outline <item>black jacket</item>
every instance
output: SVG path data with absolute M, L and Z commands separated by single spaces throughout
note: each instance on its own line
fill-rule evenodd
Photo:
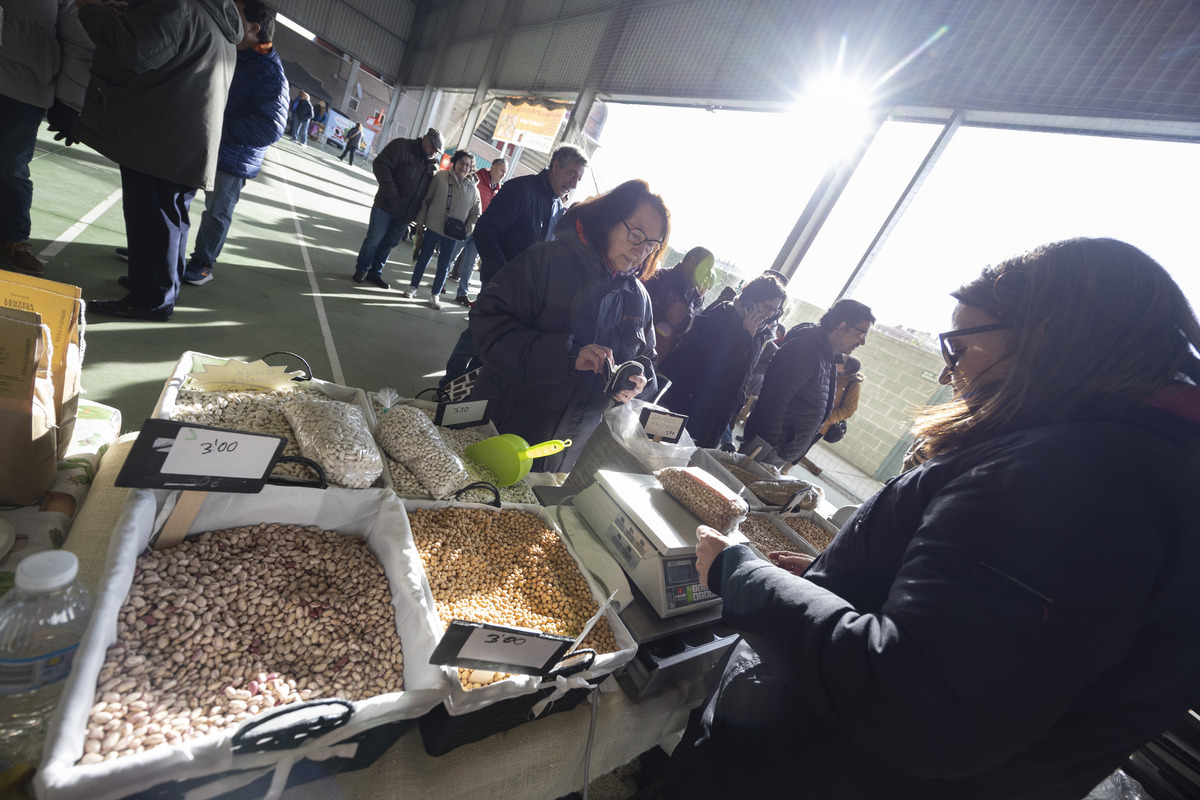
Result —
M 571 439 L 574 445 L 559 454 L 535 460 L 533 470 L 568 472 L 612 401 L 603 391 L 603 376 L 573 369 L 581 347 L 594 342 L 612 348 L 617 364 L 636 358 L 642 363 L 648 382 L 640 397 L 653 397 L 658 388 L 653 367 L 655 352 L 651 306 L 644 288 L 635 277 L 611 277 L 605 261 L 575 234 L 573 217 L 569 213 L 555 233 L 560 238 L 528 249 L 497 274 L 469 312 L 470 330 L 484 367 L 471 397 L 493 399 L 492 420 L 500 432 L 518 434 L 532 445 L 550 439 Z M 510 190 L 508 183 L 497 198 Z
M 744 402 L 744 386 L 761 350 L 761 341 L 745 330 L 742 318 L 732 303 L 723 303 L 696 317 L 689 332 L 660 366 L 662 373 L 672 381 L 660 404 L 678 413 L 689 415 L 686 428 L 697 445 L 706 448 L 718 447 L 722 434 Z
M 1029 429 L 933 459 L 890 483 L 857 511 L 802 579 L 759 560 L 743 545 L 724 550 L 710 570 L 710 586 L 724 598 L 723 618 L 744 637 L 719 674 L 720 689 L 708 699 L 674 755 L 671 798 L 800 796 L 827 799 L 1077 800 L 1200 699 L 1200 521 L 1194 499 L 1200 477 L 1200 391 L 1194 387 L 1188 419 L 1148 406 L 1124 420 L 1061 424 Z M 1126 467 L 1114 482 L 1113 466 Z
M 414 220 L 437 167 L 437 158 L 425 156 L 421 138 L 411 139 L 399 139 L 389 142 L 377 156 L 371 166 L 380 185 L 373 203 L 401 222 L 410 222 Z
M 689 330 L 703 300 L 703 296 L 693 283 L 692 279 L 677 266 L 657 272 L 644 283 L 653 305 L 657 347 L 660 365 Z
M 483 287 L 487 286 L 504 265 L 536 243 L 544 242 L 549 234 L 552 217 L 559 202 L 549 181 L 549 170 L 545 169 L 536 175 L 522 176 L 505 182 L 500 190 L 496 193 L 479 219 L 474 231 L 474 240 L 481 259 L 480 277 Z
M 744 428 L 744 438 L 748 442 L 757 435 L 773 447 L 779 459 L 795 463 L 809 450 L 819 428 L 832 409 L 836 390 L 836 360 L 827 336 L 818 326 L 802 324 L 792 328 L 766 369 L 761 391 Z

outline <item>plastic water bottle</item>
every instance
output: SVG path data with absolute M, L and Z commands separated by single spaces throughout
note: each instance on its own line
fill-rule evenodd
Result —
M 21 561 L 16 569 L 14 587 L 0 599 L 0 749 L 11 751 L 19 736 L 37 733 L 57 704 L 78 647 L 91 615 L 91 594 L 77 579 L 78 560 L 72 552 L 55 550 L 32 554 Z

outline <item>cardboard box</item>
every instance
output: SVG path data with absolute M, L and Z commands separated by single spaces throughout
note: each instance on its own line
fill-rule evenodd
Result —
M 50 332 L 37 313 L 10 308 L 0 310 L 0 503 L 24 505 L 36 502 L 50 486 L 57 473 L 57 432 L 50 358 L 51 349 Z
M 38 313 L 50 330 L 52 347 L 50 364 L 54 390 L 54 406 L 58 427 L 58 458 L 64 458 L 72 440 L 80 388 L 83 352 L 83 303 L 79 287 L 12 271 L 0 271 L 0 307 Z

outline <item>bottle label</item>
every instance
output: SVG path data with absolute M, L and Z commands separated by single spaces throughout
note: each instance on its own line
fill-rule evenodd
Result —
M 65 679 L 69 673 L 73 659 L 78 647 L 78 643 L 55 652 L 27 659 L 0 659 L 0 695 L 22 693 L 32 691 Z

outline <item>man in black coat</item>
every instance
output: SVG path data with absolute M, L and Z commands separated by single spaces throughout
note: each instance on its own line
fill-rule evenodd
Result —
M 588 162 L 582 152 L 572 146 L 562 146 L 553 153 L 549 167 L 535 175 L 523 176 L 509 180 L 496 194 L 479 219 L 473 231 L 474 242 L 480 257 L 480 278 L 484 290 L 504 265 L 534 244 L 549 240 L 555 223 L 562 215 L 562 198 L 572 192 L 582 178 Z M 447 361 L 445 374 L 439 382 L 439 388 L 443 388 L 453 380 L 479 366 L 469 329 L 464 331 Z
M 828 310 L 817 325 L 801 324 L 790 330 L 783 344 L 768 366 L 758 400 L 745 425 L 742 453 L 751 453 L 765 445 L 772 450 L 758 459 L 780 466 L 794 464 L 805 455 L 815 440 L 817 432 L 832 410 L 836 391 L 836 364 L 845 356 L 864 343 L 874 318 L 868 306 L 853 300 L 841 300 Z
M 392 251 L 416 216 L 429 185 L 436 171 L 443 144 L 442 133 L 431 127 L 422 138 L 416 139 L 398 139 L 388 143 L 378 155 L 372 165 L 379 187 L 370 214 L 368 230 L 360 249 L 352 278 L 355 283 L 369 283 L 383 289 L 390 288 L 382 276 L 382 271 Z

